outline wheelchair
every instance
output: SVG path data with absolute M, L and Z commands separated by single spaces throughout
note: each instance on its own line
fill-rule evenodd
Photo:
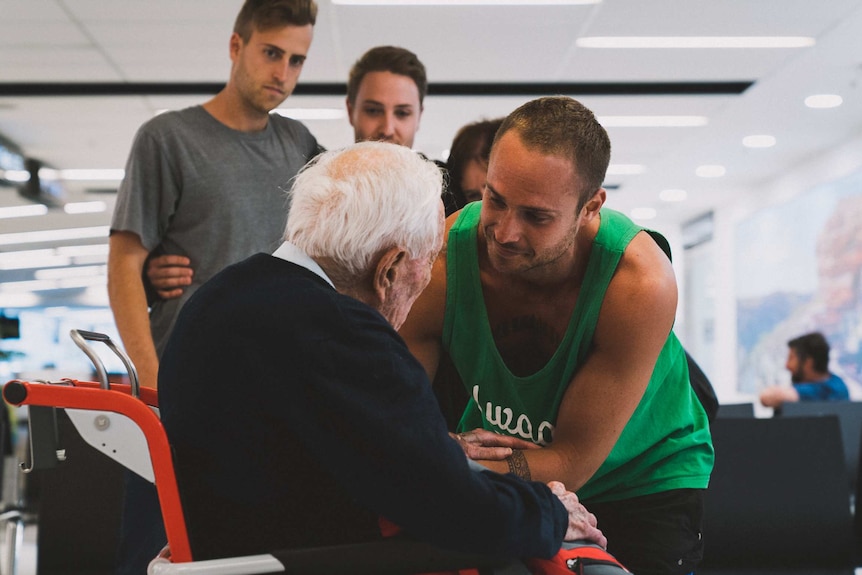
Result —
M 355 574 L 380 574 L 403 575 L 418 574 L 559 575 L 577 573 L 584 575 L 622 575 L 629 572 L 606 551 L 585 541 L 566 544 L 551 560 L 529 559 L 514 563 L 507 559 L 447 550 L 401 535 L 366 543 L 327 546 L 308 549 L 275 550 L 259 555 L 206 560 L 195 560 L 190 546 L 180 492 L 176 481 L 172 449 L 159 417 L 157 390 L 139 387 L 136 370 L 124 352 L 107 335 L 74 329 L 70 336 L 94 364 L 98 382 L 64 378 L 54 382 L 11 380 L 3 387 L 3 399 L 12 406 L 29 406 L 28 458 L 20 465 L 24 472 L 55 467 L 63 462 L 64 454 L 56 426 L 56 409 L 65 411 L 81 438 L 89 445 L 155 485 L 167 537 L 167 546 L 149 564 L 148 575 L 196 574 L 207 575 L 236 575 L 270 573 L 300 573 L 307 575 L 330 573 L 340 570 Z M 103 342 L 121 359 L 129 374 L 129 383 L 109 383 L 103 363 L 89 341 Z

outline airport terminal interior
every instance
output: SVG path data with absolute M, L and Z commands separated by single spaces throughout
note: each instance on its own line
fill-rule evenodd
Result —
M 706 563 L 703 573 L 862 573 L 862 514 L 856 514 L 862 403 L 862 0 L 319 0 L 313 40 L 295 90 L 274 112 L 301 121 L 324 149 L 339 149 L 355 139 L 344 102 L 351 65 L 370 47 L 391 45 L 410 49 L 425 65 L 429 84 L 413 149 L 445 164 L 456 132 L 470 122 L 503 117 L 534 97 L 557 95 L 572 96 L 593 111 L 611 139 L 611 160 L 604 182 L 607 207 L 668 238 L 679 296 L 673 331 L 712 384 L 720 407 L 711 425 L 717 462 L 708 493 L 725 491 L 707 504 L 707 554 L 712 527 L 715 554 L 730 549 L 727 562 Z M 93 380 L 99 370 L 68 334 L 73 330 L 101 333 L 122 344 L 109 303 L 107 281 L 109 233 L 117 195 L 136 130 L 155 115 L 204 103 L 222 88 L 231 71 L 229 39 L 242 0 L 149 0 L 145 2 L 90 0 L 0 0 L 0 333 L 0 381 Z M 41 553 L 62 553 L 63 545 L 41 539 L 38 509 L 27 501 L 28 476 L 20 474 L 19 463 L 28 457 L 28 407 L 8 407 L 10 418 L 2 486 L 0 575 L 54 574 Z M 763 389 L 791 385 L 787 341 L 809 332 L 821 332 L 830 344 L 828 370 L 845 381 L 850 401 L 808 409 L 774 408 L 759 400 Z M 800 526 L 831 536 L 821 547 L 830 558 L 795 569 L 775 556 L 800 548 Z M 122 378 L 128 369 L 110 349 L 101 356 L 107 373 Z M 803 439 L 809 431 L 790 427 L 795 420 L 829 419 L 829 424 L 814 423 L 819 443 Z M 798 497 L 814 500 L 807 516 L 791 513 L 793 488 Z M 745 544 L 725 533 L 735 521 L 745 522 Z M 768 444 L 775 434 L 786 436 L 784 443 Z M 785 427 L 780 432 L 762 425 L 778 422 Z M 44 486 L 31 497 L 47 500 Z

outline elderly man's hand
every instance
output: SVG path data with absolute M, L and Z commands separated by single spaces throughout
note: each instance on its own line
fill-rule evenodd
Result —
M 562 482 L 552 481 L 547 484 L 550 489 L 560 500 L 566 508 L 569 514 L 569 523 L 564 541 L 587 540 L 597 544 L 604 548 L 607 546 L 607 539 L 597 527 L 597 518 L 587 510 L 579 501 L 576 494 L 567 490 Z
M 541 447 L 525 440 L 503 435 L 479 428 L 468 432 L 456 434 L 450 434 L 461 446 L 468 458 L 475 460 L 494 460 L 501 461 L 512 455 L 514 449 L 537 449 Z

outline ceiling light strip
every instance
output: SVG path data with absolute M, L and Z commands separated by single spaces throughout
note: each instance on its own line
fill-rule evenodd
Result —
M 73 228 L 25 232 L 0 234 L 0 245 L 10 245 L 70 240 L 96 238 L 102 237 L 107 239 L 109 232 L 109 226 L 98 226 L 94 227 Z
M 576 40 L 576 46 L 583 48 L 624 49 L 755 49 L 798 48 L 809 47 L 815 45 L 815 39 L 810 37 L 725 36 L 682 36 L 678 37 L 668 36 L 608 36 L 604 37 L 581 37 Z
M 479 5 L 495 6 L 524 5 L 534 6 L 539 5 L 590 5 L 599 3 L 603 0 L 332 0 L 333 5 L 366 6 L 414 6 L 421 5 L 450 6 Z
M 598 116 L 597 118 L 600 124 L 605 127 L 634 127 L 643 128 L 666 127 L 700 127 L 708 125 L 708 118 L 703 116 L 669 116 Z
M 16 218 L 21 217 L 28 217 L 44 215 L 48 213 L 48 208 L 43 204 L 28 204 L 28 205 L 8 207 L 4 207 L 0 208 L 0 219 Z

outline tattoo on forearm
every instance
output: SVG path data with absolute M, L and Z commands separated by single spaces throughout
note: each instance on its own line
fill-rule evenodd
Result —
M 509 472 L 520 478 L 528 481 L 531 480 L 531 475 L 528 463 L 522 451 L 517 449 L 514 449 L 511 456 L 507 457 L 506 460 L 509 468 Z

